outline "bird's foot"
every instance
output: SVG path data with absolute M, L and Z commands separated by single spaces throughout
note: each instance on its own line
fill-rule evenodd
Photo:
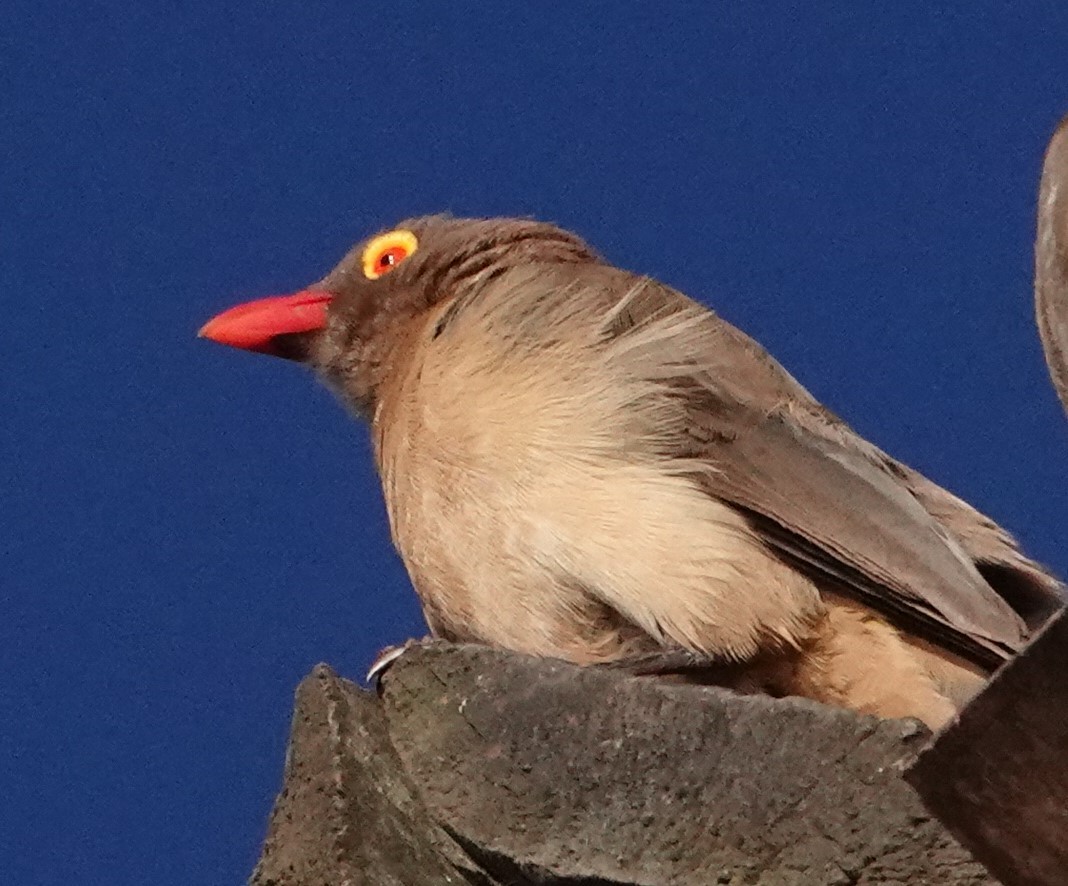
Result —
M 704 671 L 718 667 L 722 667 L 722 663 L 707 656 L 684 649 L 676 648 L 638 654 L 600 663 L 595 666 L 626 671 L 637 676 L 656 676 L 681 674 L 697 671 Z
M 661 650 L 638 654 L 602 663 L 596 666 L 624 671 L 634 676 L 653 678 L 693 685 L 716 686 L 745 694 L 765 694 L 777 696 L 784 693 L 776 691 L 772 673 L 767 665 L 755 666 L 750 662 L 737 662 L 679 648 Z

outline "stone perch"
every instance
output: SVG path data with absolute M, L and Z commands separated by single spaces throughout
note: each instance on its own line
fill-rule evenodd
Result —
M 273 812 L 263 854 L 251 880 L 257 886 L 476 884 L 625 886 L 885 884 L 979 884 L 996 882 L 928 812 L 901 776 L 929 737 L 917 722 L 881 720 L 802 700 L 749 696 L 479 647 L 435 643 L 409 650 L 386 674 L 377 696 L 319 666 L 299 687 L 283 788 Z

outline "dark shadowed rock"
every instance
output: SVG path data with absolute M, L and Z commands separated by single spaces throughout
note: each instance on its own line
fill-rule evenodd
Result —
M 928 814 L 899 774 L 928 734 L 912 721 L 882 721 L 799 700 L 774 700 L 532 658 L 487 648 L 436 643 L 410 650 L 386 673 L 381 700 L 320 667 L 300 687 L 285 780 L 254 884 L 550 884 L 586 886 L 677 884 L 975 884 L 995 882 Z
M 1068 618 L 1062 611 L 1023 652 L 1001 670 L 986 689 L 962 713 L 958 721 L 943 733 L 929 750 L 925 751 L 906 776 L 933 810 L 973 852 L 1010 886 L 1060 886 L 1068 881 L 1068 749 Z

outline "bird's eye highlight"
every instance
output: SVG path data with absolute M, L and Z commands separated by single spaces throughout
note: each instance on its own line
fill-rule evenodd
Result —
M 397 230 L 375 237 L 364 250 L 362 258 L 363 272 L 368 279 L 376 279 L 391 271 L 406 258 L 416 251 L 418 242 L 414 234 L 407 230 Z

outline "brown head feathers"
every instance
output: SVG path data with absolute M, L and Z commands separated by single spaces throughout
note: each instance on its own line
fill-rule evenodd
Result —
M 314 341 L 308 353 L 309 363 L 360 412 L 370 408 L 390 352 L 398 346 L 406 323 L 430 309 L 486 284 L 510 269 L 534 264 L 597 263 L 600 259 L 579 237 L 547 223 L 518 219 L 460 219 L 445 215 L 410 218 L 357 244 L 330 273 L 312 288 L 334 294 L 325 330 Z M 417 245 L 385 273 L 372 279 L 365 273 L 368 249 L 395 232 L 409 232 Z

